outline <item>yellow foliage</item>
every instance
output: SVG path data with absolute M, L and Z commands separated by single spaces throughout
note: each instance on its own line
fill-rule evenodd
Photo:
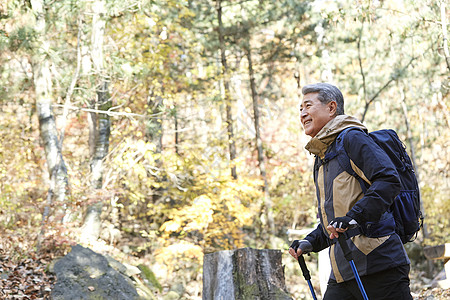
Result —
M 190 220 L 184 228 L 185 231 L 206 229 L 213 220 L 212 215 L 213 217 L 212 201 L 206 196 L 202 195 L 194 199 L 193 205 L 187 208 L 184 214 L 186 218 Z
M 168 208 L 166 214 L 170 218 L 160 228 L 162 240 L 167 244 L 171 244 L 171 238 L 177 237 L 184 240 L 195 241 L 206 252 L 218 250 L 239 248 L 243 246 L 243 228 L 251 224 L 255 212 L 257 199 L 261 196 L 260 187 L 261 181 L 245 178 L 235 181 L 228 177 L 215 177 L 204 174 L 196 176 L 197 182 L 181 194 L 185 197 L 186 204 L 176 208 Z
M 180 218 L 176 217 L 174 219 L 164 223 L 161 227 L 160 229 L 161 231 L 170 232 L 174 232 L 178 231 L 181 227 L 180 220 Z
M 199 246 L 189 242 L 181 240 L 169 245 L 165 247 L 159 248 L 154 252 L 156 261 L 165 265 L 168 266 L 168 271 L 172 272 L 176 266 L 181 266 L 181 261 L 191 263 L 195 263 L 201 265 L 203 260 L 203 249 Z
M 123 186 L 126 197 L 136 203 L 144 200 L 148 196 L 148 192 L 152 187 L 157 188 L 162 185 L 153 176 L 148 176 L 155 173 L 154 172 L 155 161 L 159 158 L 159 154 L 155 154 L 156 147 L 153 143 L 140 140 L 135 140 L 133 137 L 129 136 L 122 141 L 116 148 L 111 158 L 111 168 L 117 176 L 113 178 L 118 185 Z

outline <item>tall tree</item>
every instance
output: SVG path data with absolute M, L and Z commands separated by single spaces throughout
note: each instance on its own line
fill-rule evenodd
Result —
M 147 98 L 147 116 L 145 132 L 146 142 L 152 143 L 156 146 L 154 152 L 158 157 L 155 162 L 155 166 L 148 166 L 151 167 L 156 168 L 156 172 L 152 173 L 157 176 L 156 180 L 160 183 L 167 181 L 167 179 L 162 171 L 163 162 L 160 156 L 163 150 L 163 135 L 164 93 L 163 88 L 158 86 L 151 89 Z M 152 192 L 152 202 L 154 203 L 161 199 L 166 189 L 165 189 L 162 184 Z M 148 173 L 149 176 L 154 176 Z
M 83 238 L 89 241 L 94 241 L 99 237 L 101 228 L 101 214 L 103 206 L 103 198 L 100 191 L 103 187 L 104 159 L 108 153 L 109 147 L 110 129 L 111 125 L 108 113 L 112 105 L 108 90 L 108 80 L 104 66 L 104 53 L 103 45 L 107 11 L 106 10 L 106 1 L 96 1 L 92 3 L 92 21 L 91 44 L 91 57 L 96 78 L 96 97 L 92 102 L 92 107 L 97 111 L 90 113 L 91 119 L 90 136 L 94 137 L 91 141 L 90 149 L 92 149 L 90 166 L 91 172 L 90 185 L 91 183 L 92 194 L 97 196 L 97 199 L 92 199 L 92 203 L 88 205 L 83 225 L 83 230 L 82 234 Z
M 229 152 L 231 164 L 231 174 L 234 179 L 237 179 L 237 173 L 235 164 L 234 160 L 236 159 L 236 145 L 234 136 L 233 125 L 233 120 L 231 100 L 230 81 L 229 82 L 228 66 L 226 54 L 226 48 L 224 36 L 224 31 L 222 17 L 222 0 L 217 0 L 216 3 L 218 26 L 219 47 L 221 58 L 221 69 L 224 91 L 223 95 L 226 108 L 226 118 L 228 138 Z
M 265 158 L 262 139 L 261 136 L 260 112 L 258 100 L 258 95 L 256 90 L 256 86 L 254 74 L 252 54 L 252 50 L 250 42 L 246 42 L 244 48 L 248 63 L 248 71 L 250 82 L 250 86 L 254 117 L 255 137 L 258 156 L 258 162 L 260 173 L 264 183 L 263 187 L 264 197 L 264 203 L 266 212 L 267 222 L 269 226 L 271 234 L 271 242 L 272 246 L 275 246 L 273 242 L 273 237 L 275 234 L 275 227 L 272 208 L 273 204 L 269 192 L 269 187 L 266 170 Z
M 31 3 L 32 10 L 35 17 L 35 52 L 32 56 L 31 64 L 33 69 L 33 74 L 36 97 L 36 104 L 41 138 L 44 145 L 45 152 L 48 170 L 50 178 L 50 185 L 48 197 L 48 205 L 44 213 L 43 220 L 48 217 L 50 205 L 56 207 L 55 218 L 62 220 L 64 216 L 66 206 L 65 202 L 68 186 L 68 179 L 67 170 L 60 148 L 54 114 L 52 108 L 53 99 L 52 86 L 51 62 L 49 57 L 50 45 L 47 36 L 46 12 L 45 1 L 41 0 L 32 0 Z M 54 198 L 57 204 L 52 203 Z

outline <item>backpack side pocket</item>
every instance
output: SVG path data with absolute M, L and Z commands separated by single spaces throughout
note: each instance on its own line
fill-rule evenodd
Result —
M 402 234 L 399 234 L 401 239 L 403 243 L 409 242 L 420 228 L 419 216 L 417 215 L 417 211 L 418 211 L 415 207 L 415 199 L 417 191 L 411 190 L 413 191 L 401 191 L 399 195 L 395 199 L 392 208 L 396 226 L 396 232 Z

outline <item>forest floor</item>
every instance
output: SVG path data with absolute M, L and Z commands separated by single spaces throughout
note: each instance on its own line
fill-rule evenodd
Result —
M 65 254 L 71 246 L 64 247 L 54 245 L 46 248 L 39 255 L 33 250 L 32 241 L 36 241 L 28 235 L 28 239 L 23 235 L 11 235 L 3 232 L 0 236 L 0 299 L 51 299 L 50 295 L 56 280 L 55 276 L 48 271 L 50 263 L 56 258 Z M 424 277 L 424 272 L 411 271 L 411 287 L 414 300 L 437 300 L 450 299 L 450 289 L 431 288 L 430 284 L 431 280 Z M 309 290 L 304 279 L 297 270 L 289 270 L 290 266 L 286 266 L 286 284 L 290 293 L 296 300 L 303 299 L 310 299 Z M 313 276 L 312 280 L 318 285 L 318 279 Z M 180 299 L 193 299 L 195 298 L 182 298 Z

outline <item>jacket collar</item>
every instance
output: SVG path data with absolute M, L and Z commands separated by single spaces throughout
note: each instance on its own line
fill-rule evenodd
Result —
M 327 123 L 317 134 L 317 135 L 310 140 L 305 147 L 311 154 L 317 155 L 321 158 L 323 158 L 327 149 L 333 142 L 336 138 L 340 132 L 347 128 L 352 127 L 357 127 L 367 131 L 367 129 L 360 121 L 355 118 L 351 116 L 345 115 L 338 115 Z

